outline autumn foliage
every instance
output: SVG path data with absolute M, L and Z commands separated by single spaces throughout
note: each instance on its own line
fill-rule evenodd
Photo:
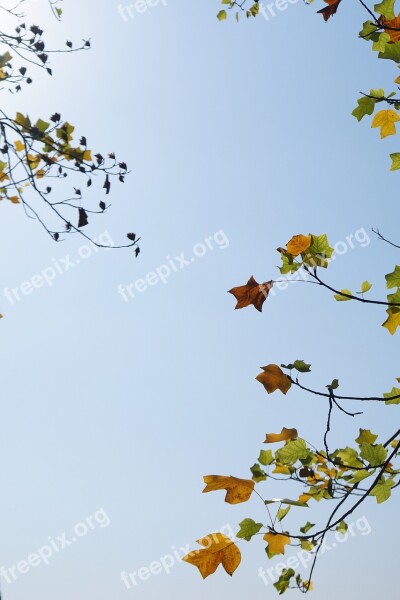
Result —
M 225 490 L 225 503 L 236 504 L 251 501 L 263 503 L 266 509 L 266 517 L 263 523 L 248 517 L 241 522 L 234 541 L 218 534 L 210 534 L 198 543 L 205 546 L 204 539 L 215 539 L 205 549 L 189 554 L 184 560 L 198 567 L 203 577 L 212 575 L 220 563 L 230 575 L 240 564 L 240 552 L 237 544 L 243 541 L 249 542 L 256 538 L 262 538 L 268 559 L 284 554 L 289 546 L 299 546 L 311 556 L 310 576 L 305 580 L 291 568 L 283 570 L 279 579 L 274 585 L 280 594 L 291 588 L 296 588 L 305 593 L 313 589 L 311 578 L 326 535 L 332 531 L 346 533 L 348 517 L 364 502 L 373 499 L 380 505 L 390 498 L 394 489 L 400 484 L 400 464 L 395 463 L 400 454 L 400 429 L 396 429 L 388 439 L 380 440 L 370 429 L 359 429 L 354 440 L 348 446 L 331 448 L 329 439 L 334 411 L 340 411 L 350 417 L 355 417 L 360 412 L 351 412 L 343 405 L 348 402 L 375 402 L 390 406 L 400 404 L 400 388 L 396 386 L 379 397 L 363 397 L 339 394 L 339 379 L 334 379 L 322 390 L 315 389 L 303 380 L 310 377 L 311 365 L 301 358 L 287 364 L 269 364 L 255 377 L 269 395 L 278 392 L 284 395 L 302 390 L 326 400 L 327 418 L 324 435 L 319 446 L 303 438 L 295 427 L 283 426 L 280 432 L 267 432 L 264 442 L 268 449 L 261 449 L 257 461 L 250 467 L 251 479 L 243 479 L 229 475 L 210 475 L 203 477 L 206 484 L 203 493 Z M 373 287 L 369 281 L 362 282 L 355 294 L 346 288 L 336 289 L 322 278 L 321 272 L 328 269 L 334 252 L 326 235 L 296 234 L 284 246 L 277 248 L 281 258 L 280 276 L 290 276 L 302 269 L 302 276 L 292 282 L 297 285 L 311 283 L 328 293 L 338 302 L 349 301 L 385 306 L 388 316 L 382 325 L 393 335 L 400 324 L 400 265 L 385 276 L 386 288 L 396 291 L 388 294 L 386 299 L 370 299 L 368 294 Z M 232 288 L 230 292 L 237 300 L 236 309 L 253 307 L 260 312 L 276 279 L 259 285 L 252 276 L 246 284 Z M 303 517 L 303 510 L 320 501 L 328 501 L 334 505 L 326 522 L 316 525 Z M 280 481 L 285 490 L 289 481 L 298 486 L 298 494 L 291 497 L 271 498 L 265 495 L 263 484 L 270 478 Z M 282 524 L 290 510 L 298 510 L 298 530 L 286 530 Z

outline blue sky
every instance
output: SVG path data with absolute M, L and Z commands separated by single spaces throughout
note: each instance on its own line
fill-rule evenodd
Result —
M 357 243 L 331 265 L 326 276 L 333 285 L 354 289 L 367 278 L 375 284 L 374 298 L 385 295 L 383 276 L 398 263 L 398 252 L 375 239 L 370 227 L 378 227 L 390 237 L 398 238 L 396 175 L 389 172 L 389 153 L 400 149 L 395 136 L 380 142 L 378 131 L 350 116 L 360 90 L 383 86 L 390 91 L 397 69 L 376 58 L 356 36 L 365 17 L 361 8 L 344 6 L 328 25 L 315 13 L 318 7 L 296 3 L 269 20 L 217 22 L 218 2 L 170 0 L 124 22 L 116 2 L 67 0 L 61 25 L 51 20 L 45 0 L 31 4 L 31 20 L 45 25 L 52 42 L 91 37 L 94 49 L 84 54 L 53 57 L 54 78 L 36 75 L 35 85 L 16 97 L 3 93 L 3 108 L 43 118 L 58 110 L 100 151 L 114 150 L 133 169 L 124 186 L 114 186 L 111 211 L 91 224 L 91 235 L 108 234 L 116 243 L 131 229 L 142 236 L 142 253 L 136 261 L 128 251 L 101 251 L 83 259 L 82 242 L 74 236 L 57 245 L 16 207 L 3 204 L 0 228 L 2 287 L 12 289 L 68 257 L 81 263 L 12 305 L 2 294 L 2 430 L 1 565 L 10 567 L 64 533 L 71 537 L 75 525 L 96 514 L 95 529 L 10 585 L 2 580 L 5 599 L 24 600 L 39 592 L 41 599 L 154 599 L 219 598 L 224 593 L 237 600 L 250 591 L 255 600 L 277 596 L 257 575 L 260 566 L 269 568 L 262 543 L 242 544 L 243 564 L 231 580 L 223 571 L 203 582 L 195 568 L 175 562 L 168 576 L 164 571 L 127 590 L 120 573 L 137 571 L 214 530 L 228 524 L 235 530 L 245 516 L 263 520 L 263 507 L 256 502 L 233 507 L 223 503 L 223 494 L 202 495 L 202 476 L 211 472 L 247 477 L 267 432 L 294 425 L 305 438 L 320 444 L 326 412 L 324 403 L 297 392 L 267 397 L 255 378 L 261 365 L 304 359 L 314 366 L 308 379 L 316 389 L 338 376 L 346 393 L 380 394 L 391 389 L 398 372 L 398 341 L 379 326 L 385 316 L 383 309 L 335 302 L 326 291 L 299 284 L 269 299 L 261 315 L 254 310 L 234 311 L 234 300 L 225 291 L 253 276 L 260 281 L 276 277 L 277 251 L 295 233 L 327 233 L 332 244 L 362 229 L 368 232 L 370 244 Z M 372 533 L 363 536 L 359 528 L 348 542 L 321 559 L 312 596 L 316 599 L 392 596 L 391 582 L 380 575 L 394 568 L 398 527 L 395 501 L 379 508 L 372 499 L 357 516 L 367 518 Z M 336 414 L 332 442 L 349 444 L 366 425 L 384 436 L 392 432 L 397 407 L 378 408 L 353 421 Z M 184 253 L 191 264 L 125 302 L 117 287 L 133 284 Z M 211 237 L 213 248 L 192 262 L 193 248 Z M 264 495 L 282 495 L 281 489 L 268 482 Z

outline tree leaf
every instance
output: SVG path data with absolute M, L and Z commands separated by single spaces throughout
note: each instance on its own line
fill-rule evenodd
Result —
M 256 282 L 253 276 L 251 276 L 246 285 L 233 288 L 228 291 L 237 299 L 236 309 L 240 309 L 252 305 L 260 312 L 262 312 L 262 307 L 273 285 L 271 281 L 260 284 Z
M 262 529 L 263 525 L 262 523 L 256 523 L 252 518 L 247 518 L 239 523 L 240 529 L 238 533 L 237 532 L 237 537 L 248 541 Z
M 283 426 L 281 433 L 277 434 L 271 433 L 266 435 L 266 439 L 264 443 L 273 443 L 292 440 L 298 438 L 298 431 L 294 428 L 290 429 Z
M 202 539 L 198 540 L 198 544 L 206 548 L 197 550 L 186 555 L 183 560 L 197 567 L 204 579 L 215 572 L 220 563 L 228 574 L 232 575 L 238 567 L 241 561 L 241 554 L 239 549 L 233 541 L 228 537 L 221 533 L 212 533 Z
M 202 493 L 206 493 L 219 490 L 226 490 L 227 492 L 225 499 L 225 502 L 232 504 L 236 504 L 248 501 L 254 489 L 255 484 L 254 481 L 241 479 L 231 476 L 209 475 L 203 478 L 206 485 Z
M 263 369 L 263 373 L 259 374 L 256 378 L 264 387 L 269 395 L 271 393 L 279 389 L 284 395 L 288 392 L 292 385 L 291 381 L 287 375 L 283 373 L 279 366 L 274 364 L 271 364 L 264 367 L 260 367 Z

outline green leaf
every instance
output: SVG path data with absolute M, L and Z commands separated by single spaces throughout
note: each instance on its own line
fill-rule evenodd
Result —
M 349 301 L 353 299 L 346 296 L 341 295 L 343 294 L 352 295 L 351 291 L 347 289 L 341 289 L 340 291 L 341 293 L 339 294 L 335 294 L 334 297 L 335 300 L 340 302 L 341 301 Z
M 379 34 L 378 27 L 371 21 L 367 21 L 363 23 L 363 29 L 359 32 L 359 36 L 364 39 L 368 41 L 376 41 L 377 38 L 378 40 Z
M 326 386 L 329 389 L 334 390 L 338 388 L 339 386 L 339 381 L 338 379 L 334 379 L 330 385 Z
M 396 288 L 400 288 L 400 266 L 396 265 L 394 270 L 393 272 L 386 275 L 385 277 L 387 284 L 387 288 L 390 289 L 396 287 Z M 400 153 L 398 153 L 399 159 L 399 164 L 398 168 L 400 168 Z
M 275 452 L 275 457 L 276 461 L 284 465 L 294 465 L 298 460 L 302 459 L 306 459 L 310 454 L 305 441 L 301 439 L 297 439 L 288 443 L 282 448 Z
M 289 512 L 291 510 L 291 506 L 287 506 L 286 508 L 282 508 L 277 511 L 277 515 L 276 515 L 279 522 L 281 522 Z
M 311 523 L 308 520 L 307 522 L 304 526 L 300 528 L 300 532 L 304 534 L 308 534 L 307 533 L 311 528 L 315 526 L 315 524 Z
M 273 463 L 274 459 L 273 454 L 271 450 L 261 450 L 260 453 L 258 460 L 261 465 L 266 466 L 267 466 Z
M 285 274 L 292 273 L 296 272 L 301 266 L 301 263 L 297 263 L 293 262 L 293 257 L 290 257 L 285 254 L 281 254 L 282 261 L 282 265 L 279 270 L 281 274 Z
M 397 43 L 387 44 L 384 52 L 380 52 L 378 56 L 378 58 L 386 59 L 391 60 L 399 64 L 400 60 L 400 44 L 398 41 Z
M 382 479 L 378 482 L 370 493 L 370 495 L 375 496 L 378 504 L 385 502 L 391 495 L 391 488 L 393 487 L 394 483 L 393 479 L 388 479 L 380 478 Z
M 379 35 L 379 36 L 378 40 L 374 42 L 372 46 L 372 50 L 375 51 L 384 52 L 386 48 L 386 46 L 391 40 L 390 35 L 384 32 Z
M 362 294 L 367 292 L 372 288 L 372 284 L 370 282 L 366 281 L 364 281 L 361 286 L 361 288 L 360 292 L 357 293 Z
M 218 20 L 221 21 L 226 20 L 227 18 L 227 12 L 224 10 L 220 10 L 218 14 L 217 15 Z
M 369 477 L 375 473 L 375 470 L 369 471 L 368 471 L 364 469 L 359 469 L 361 470 L 354 471 L 353 476 L 347 481 L 352 484 L 358 483 Z
M 239 523 L 240 529 L 236 536 L 237 537 L 248 541 L 262 529 L 263 525 L 262 523 L 257 523 L 250 518 L 246 518 L 241 522 Z
M 392 163 L 390 169 L 392 171 L 394 171 L 400 169 L 400 153 L 398 152 L 396 153 L 391 153 L 390 156 Z
M 400 404 L 400 394 L 400 389 L 396 387 L 393 387 L 391 391 L 391 392 L 383 394 L 384 398 L 388 398 L 387 399 L 385 403 L 387 405 L 395 405 Z M 399 396 L 397 399 L 395 396 Z
M 286 592 L 286 591 L 289 587 L 291 579 L 295 576 L 295 571 L 292 569 L 284 569 L 281 574 L 277 582 L 273 584 L 279 593 L 279 595 L 281 595 Z
M 383 464 L 385 462 L 387 455 L 387 450 L 382 444 L 374 445 L 367 443 L 362 443 L 361 445 L 360 456 L 369 463 L 372 467 L 376 467 Z
M 287 365 L 281 365 L 281 367 L 287 369 L 291 370 L 294 369 L 302 373 L 309 372 L 311 371 L 310 366 L 311 368 L 311 364 L 307 364 L 302 360 L 295 360 L 294 362 Z
M 335 454 L 340 460 L 341 465 L 350 467 L 362 468 L 363 465 L 356 450 L 350 447 L 346 447 Z
M 312 235 L 313 242 L 309 249 L 302 255 L 305 264 L 314 267 L 320 267 L 327 268 L 329 263 L 329 259 L 333 255 L 334 250 L 329 244 L 328 239 L 326 234 L 319 235 L 321 236 Z
M 376 100 L 368 97 L 363 97 L 357 100 L 358 106 L 352 111 L 352 115 L 357 118 L 360 122 L 365 115 L 372 115 L 374 111 Z
M 374 434 L 369 430 L 361 429 L 360 427 L 360 433 L 358 437 L 355 441 L 360 445 L 363 443 L 367 443 L 372 444 L 375 442 L 378 437 L 378 435 Z
M 31 122 L 28 116 L 25 117 L 22 113 L 18 112 L 17 112 L 16 116 L 15 121 L 18 125 L 20 125 L 25 129 L 30 129 L 31 125 Z
M 255 482 L 259 482 L 267 479 L 267 474 L 263 471 L 258 463 L 255 463 L 250 469 L 252 473 L 253 477 L 252 478 Z
M 50 123 L 43 121 L 45 120 L 39 119 L 38 120 L 35 125 L 35 126 L 41 133 L 45 133 L 48 128 L 50 125 Z
M 374 11 L 382 15 L 388 20 L 394 19 L 395 15 L 394 10 L 395 0 L 383 0 L 383 1 L 379 3 L 374 5 Z
M 301 548 L 306 551 L 309 552 L 310 552 L 314 549 L 314 545 L 311 541 L 307 540 L 301 540 L 300 543 Z
M 336 527 L 336 531 L 337 531 L 343 534 L 348 530 L 348 527 L 346 523 L 342 520 L 338 526 Z
M 12 59 L 12 56 L 7 50 L 4 54 L 0 55 L 0 68 L 2 68 L 6 66 Z

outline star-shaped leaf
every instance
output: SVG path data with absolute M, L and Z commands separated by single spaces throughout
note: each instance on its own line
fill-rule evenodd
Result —
M 240 309 L 252 305 L 259 311 L 262 312 L 262 307 L 273 285 L 271 281 L 260 284 L 256 282 L 253 276 L 251 276 L 246 285 L 235 287 L 228 291 L 237 299 L 236 309 Z

